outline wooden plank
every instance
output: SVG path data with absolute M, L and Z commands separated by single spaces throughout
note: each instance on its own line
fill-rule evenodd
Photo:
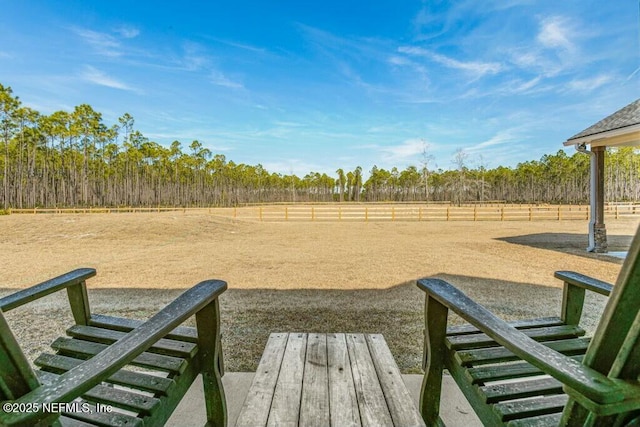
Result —
M 553 414 L 550 414 L 516 420 L 511 421 L 507 423 L 507 427 L 543 427 L 556 426 L 560 425 L 562 413 L 557 413 Z
M 503 347 L 492 348 L 458 351 L 455 356 L 459 363 L 465 366 L 470 365 L 475 365 L 511 361 L 520 359 L 509 350 Z M 588 346 L 590 338 L 576 338 L 578 339 L 563 340 L 546 342 L 542 343 L 547 347 L 563 354 L 567 355 L 584 354 Z
M 307 342 L 306 357 L 304 367 L 304 372 L 299 425 L 313 427 L 330 425 L 329 398 L 327 351 L 327 338 L 325 334 L 321 334 L 313 333 L 308 335 Z
M 64 416 L 60 416 L 59 420 L 62 427 L 95 427 L 95 425 L 91 424 L 78 420 Z
M 400 372 L 383 336 L 380 334 L 369 334 L 365 336 L 381 387 L 394 425 L 399 426 L 425 426 L 423 419 L 413 403 L 412 398 L 407 389 L 401 376 Z
M 166 395 L 175 384 L 172 379 L 136 372 L 120 370 L 108 378 L 107 382 L 150 392 L 162 394 Z M 60 355 L 54 355 L 43 353 L 34 361 L 35 365 L 41 367 L 43 370 L 56 373 L 63 373 L 83 363 L 85 361 Z
M 393 424 L 373 363 L 365 338 L 363 334 L 347 334 L 346 339 L 354 382 L 362 424 L 364 426 L 392 426 Z
M 127 333 L 107 329 L 103 329 L 90 326 L 75 325 L 67 330 L 67 334 L 73 337 L 91 341 L 100 342 L 106 344 L 111 344 L 125 337 Z M 197 350 L 197 346 L 192 343 L 166 339 L 160 339 L 151 346 L 148 351 L 172 356 L 189 358 L 194 356 Z
M 51 344 L 51 347 L 56 350 L 61 354 L 75 357 L 88 358 L 97 354 L 108 347 L 108 345 L 89 341 L 60 337 Z M 155 369 L 175 373 L 179 373 L 183 372 L 187 364 L 187 360 L 176 357 L 144 352 L 134 359 L 131 363 L 133 365 Z
M 99 384 L 83 395 L 84 399 L 97 403 L 106 404 L 126 410 L 138 413 L 149 414 L 160 404 L 160 400 L 152 396 L 144 395 L 139 393 L 102 385 Z M 42 371 L 38 371 L 38 377 L 45 383 L 51 384 L 58 380 L 59 375 Z
M 300 407 L 302 388 L 307 340 L 307 333 L 290 333 L 287 342 L 278 378 L 275 389 L 272 403 L 267 425 L 281 427 L 294 427 L 298 425 L 300 413 Z
M 556 326 L 564 324 L 559 317 L 545 317 L 547 318 L 525 319 L 508 322 L 508 324 L 518 329 L 525 329 L 533 327 L 539 327 Z M 458 335 L 480 333 L 480 330 L 474 326 L 469 324 L 451 326 L 447 327 L 447 336 L 453 336 Z
M 505 421 L 521 418 L 533 417 L 535 416 L 561 412 L 566 404 L 568 399 L 567 395 L 554 395 L 500 403 L 493 405 L 493 410 Z
M 611 294 L 613 287 L 611 284 L 599 280 L 573 271 L 556 271 L 554 274 L 555 277 L 567 283 L 607 296 Z
M 142 419 L 134 416 L 115 411 L 111 412 L 99 412 L 95 405 L 91 404 L 81 399 L 78 404 L 87 404 L 89 409 L 87 412 L 63 412 L 68 417 L 100 426 L 130 426 L 134 427 L 143 426 L 144 424 Z
M 485 366 L 470 368 L 466 371 L 473 384 L 481 383 L 526 377 L 545 374 L 540 369 L 526 362 L 518 362 L 514 363 Z M 582 361 L 583 355 L 570 356 L 578 361 Z
M 518 381 L 501 384 L 493 384 L 481 387 L 481 391 L 484 395 L 487 403 L 495 403 L 501 401 L 517 399 L 543 395 L 559 394 L 562 393 L 562 383 L 551 377 L 528 380 Z
M 124 332 L 128 332 L 141 325 L 145 322 L 141 320 L 93 314 L 89 322 L 89 325 L 105 329 L 111 329 Z M 196 343 L 197 341 L 197 332 L 196 328 L 185 326 L 179 326 L 165 336 L 165 338 Z
M 522 333 L 537 341 L 549 341 L 574 338 L 585 335 L 585 331 L 576 325 L 562 325 L 556 326 L 537 328 L 522 329 Z M 463 335 L 447 337 L 446 341 L 447 347 L 454 350 L 469 349 L 488 347 L 493 347 L 500 346 L 493 339 L 482 333 L 470 335 Z
M 266 426 L 276 384 L 288 338 L 288 334 L 284 333 L 272 333 L 269 337 L 257 369 L 255 376 L 236 423 L 237 427 L 245 426 L 249 427 Z
M 73 285 L 78 284 L 96 275 L 95 269 L 87 268 L 80 268 L 41 283 L 19 291 L 0 299 L 0 310 L 6 312 L 22 305 L 30 302 Z
M 345 334 L 341 333 L 327 334 L 327 350 L 330 408 L 330 419 L 332 427 L 360 427 L 361 423 L 353 377 L 351 371 L 351 365 L 347 348 Z

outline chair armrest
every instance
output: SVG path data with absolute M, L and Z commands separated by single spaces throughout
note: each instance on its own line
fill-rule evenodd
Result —
M 462 292 L 443 280 L 423 278 L 417 282 L 419 288 L 426 292 L 429 298 L 433 298 L 441 304 L 454 312 L 484 333 L 522 359 L 530 363 L 558 380 L 571 389 L 591 400 L 597 404 L 614 404 L 633 397 L 629 395 L 630 391 L 625 382 L 620 380 L 613 380 L 600 373 L 537 342 L 508 324 L 468 297 Z
M 572 271 L 556 271 L 554 274 L 555 277 L 567 283 L 607 296 L 609 296 L 612 291 L 613 287 L 612 285 L 603 281 Z
M 0 310 L 5 312 L 55 292 L 83 282 L 87 279 L 96 275 L 96 270 L 91 268 L 80 268 L 28 288 L 17 292 L 0 299 Z
M 208 280 L 200 283 L 182 294 L 167 306 L 147 321 L 130 332 L 125 336 L 92 358 L 61 375 L 55 383 L 43 385 L 14 401 L 16 403 L 25 403 L 36 402 L 40 404 L 57 402 L 61 403 L 70 402 L 113 374 L 186 320 L 214 301 L 227 287 L 226 282 L 218 280 Z M 43 414 L 11 413 L 6 413 L 2 420 L 8 425 L 16 424 L 20 425 L 25 424 L 30 420 L 39 418 Z

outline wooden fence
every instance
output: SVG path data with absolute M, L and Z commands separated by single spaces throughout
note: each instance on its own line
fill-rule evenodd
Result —
M 270 222 L 289 221 L 352 221 L 356 222 L 381 221 L 540 221 L 589 220 L 589 206 L 577 205 L 479 205 L 453 206 L 438 204 L 341 204 L 326 204 L 261 205 L 230 208 L 162 208 L 59 208 L 13 209 L 9 212 L 13 214 L 114 213 L 126 213 L 179 212 L 183 213 L 198 212 L 236 219 Z M 613 204 L 605 206 L 605 214 L 608 219 L 617 219 L 621 217 L 640 214 L 640 205 L 628 204 Z
M 333 204 L 327 205 L 254 206 L 250 207 L 234 208 L 233 213 L 234 218 L 268 222 L 279 221 L 399 221 L 522 221 L 559 220 L 589 220 L 589 206 L 546 206 L 509 205 L 497 206 L 453 206 L 409 205 L 405 204 L 395 205 L 352 205 L 342 206 Z M 618 219 L 620 216 L 640 214 L 640 208 L 629 206 L 612 206 L 607 212 L 607 216 Z

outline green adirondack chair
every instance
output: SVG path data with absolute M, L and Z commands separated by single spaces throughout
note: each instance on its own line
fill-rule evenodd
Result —
M 640 283 L 640 230 L 634 239 L 615 286 L 572 272 L 556 272 L 555 276 L 565 282 L 562 308 L 560 317 L 528 320 L 506 323 L 443 280 L 428 278 L 418 280 L 418 287 L 426 292 L 425 313 L 425 373 L 421 397 L 421 412 L 428 425 L 442 425 L 439 412 L 443 368 L 448 370 L 484 424 L 490 426 L 540 426 L 553 425 L 572 426 L 595 425 L 599 426 L 640 425 Z M 587 339 L 579 325 L 586 290 L 610 296 L 604 312 L 593 338 Z M 446 328 L 449 309 L 467 321 L 468 325 Z
M 79 426 L 97 425 L 156 426 L 164 424 L 199 373 L 203 374 L 208 425 L 222 426 L 226 425 L 226 411 L 221 379 L 221 356 L 218 296 L 226 289 L 226 283 L 218 280 L 205 281 L 188 290 L 146 322 L 92 314 L 88 302 L 86 280 L 96 274 L 95 270 L 84 267 L 0 299 L 0 398 L 2 405 L 0 412 L 0 425 L 19 425 L 23 426 L 46 425 Z M 52 345 L 57 354 L 42 354 L 34 361 L 40 370 L 34 370 L 26 358 L 2 313 L 62 289 L 66 289 L 75 323 L 66 333 L 70 336 L 57 339 Z M 179 326 L 194 314 L 197 328 Z

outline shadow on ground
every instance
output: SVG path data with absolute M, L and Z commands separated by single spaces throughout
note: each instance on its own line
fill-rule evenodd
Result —
M 588 242 L 588 236 L 585 234 L 561 233 L 538 233 L 525 235 L 500 238 L 495 239 L 509 243 L 528 246 L 541 249 L 552 250 L 588 258 L 605 260 L 613 263 L 622 264 L 622 260 L 616 257 L 605 254 L 598 254 L 587 252 Z M 633 237 L 632 233 L 629 235 L 607 235 L 608 250 L 612 252 L 621 251 L 627 251 L 631 244 Z
M 282 331 L 383 333 L 402 373 L 421 373 L 421 360 L 423 347 L 424 295 L 411 280 L 384 290 L 316 290 L 312 289 L 288 290 L 264 289 L 251 290 L 229 289 L 220 298 L 224 356 L 227 370 L 235 372 L 255 371 L 269 334 Z M 520 283 L 466 276 L 440 274 L 435 276 L 448 281 L 500 317 L 509 320 L 521 318 L 559 315 L 562 289 L 527 283 Z M 58 294 L 8 312 L 6 316 L 18 340 L 29 344 L 26 352 L 33 360 L 54 339 L 64 333 L 64 328 L 71 325 L 72 321 L 64 293 Z M 89 289 L 92 312 L 141 319 L 148 318 L 180 294 L 180 290 L 126 289 Z M 585 311 L 585 326 L 590 329 L 595 325 L 605 301 L 589 297 Z M 450 324 L 462 323 L 455 315 L 450 315 Z M 0 290 L 1 295 L 8 295 L 10 290 Z

